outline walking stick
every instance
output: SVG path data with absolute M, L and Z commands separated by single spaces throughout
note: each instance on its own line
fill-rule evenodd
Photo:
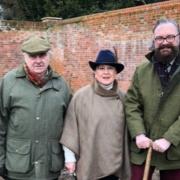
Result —
M 148 150 L 147 157 L 146 158 L 145 167 L 144 171 L 143 180 L 148 180 L 150 165 L 152 153 L 152 147 L 150 146 Z

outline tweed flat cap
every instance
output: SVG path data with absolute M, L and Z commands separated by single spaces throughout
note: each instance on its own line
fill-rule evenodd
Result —
M 34 35 L 25 40 L 22 44 L 21 50 L 24 52 L 28 53 L 29 54 L 36 54 L 46 52 L 51 48 L 49 41 L 46 38 L 35 35 Z

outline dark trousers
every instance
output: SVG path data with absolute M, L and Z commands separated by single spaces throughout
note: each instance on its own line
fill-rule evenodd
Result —
M 180 180 L 180 169 L 175 169 L 177 170 L 160 170 L 160 180 Z M 132 175 L 131 180 L 142 180 L 143 178 L 144 168 L 144 164 L 142 165 L 138 165 L 132 164 L 131 169 L 131 171 Z M 155 169 L 156 168 L 151 166 L 149 171 L 149 175 L 148 180 L 151 180 L 152 179 L 152 175 Z
M 118 177 L 114 176 L 115 175 L 111 175 L 100 179 L 98 180 L 118 180 Z

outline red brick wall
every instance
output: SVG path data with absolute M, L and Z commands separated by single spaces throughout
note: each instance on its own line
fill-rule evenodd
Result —
M 92 80 L 92 72 L 88 65 L 88 60 L 95 60 L 97 54 L 100 49 L 108 48 L 112 49 L 114 45 L 117 48 L 118 52 L 119 61 L 125 65 L 125 70 L 118 76 L 120 87 L 125 91 L 128 87 L 136 66 L 142 61 L 144 54 L 148 52 L 148 48 L 151 43 L 152 29 L 155 22 L 160 18 L 171 18 L 180 22 L 180 0 L 171 0 L 164 2 L 130 8 L 85 16 L 64 20 L 44 22 L 28 22 L 6 21 L 0 21 L 0 25 L 2 30 L 0 33 L 0 76 L 1 76 L 11 69 L 15 67 L 22 62 L 22 56 L 20 48 L 23 39 L 34 33 L 46 35 L 49 37 L 52 44 L 52 65 L 56 71 L 64 75 L 64 76 L 74 90 L 76 90 L 80 87 L 88 83 Z

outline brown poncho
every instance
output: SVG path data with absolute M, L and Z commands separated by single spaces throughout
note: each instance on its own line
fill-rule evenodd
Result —
M 100 87 L 97 82 L 82 88 L 75 94 L 71 101 L 67 112 L 63 134 L 60 142 L 63 144 L 75 153 L 77 157 L 77 167 L 76 171 L 78 180 L 95 180 L 112 174 L 118 176 L 120 180 L 129 180 L 130 172 L 129 164 L 129 160 L 127 132 L 125 124 L 124 111 L 122 101 L 123 103 L 123 97 L 122 93 L 118 89 L 116 80 L 114 86 L 112 90 L 105 90 Z

